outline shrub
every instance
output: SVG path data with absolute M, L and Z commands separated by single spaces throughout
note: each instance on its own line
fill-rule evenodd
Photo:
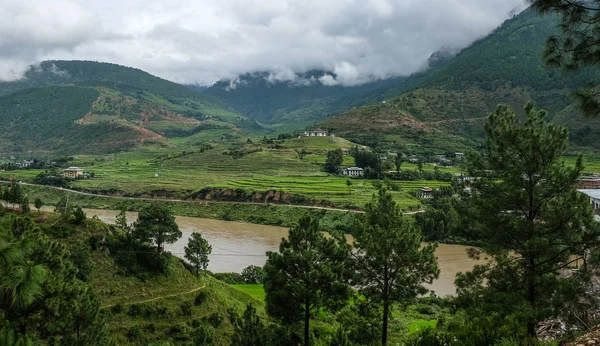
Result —
M 199 327 L 194 330 L 193 337 L 194 343 L 197 345 L 209 345 L 213 343 L 214 329 L 209 325 L 200 325 Z
M 118 314 L 122 312 L 123 310 L 123 306 L 120 304 L 116 304 L 118 305 L 114 305 L 111 309 L 112 312 L 116 314 Z
M 218 328 L 221 324 L 224 318 L 220 313 L 216 312 L 214 312 L 209 316 L 208 321 L 214 328 Z
M 195 299 L 194 303 L 196 306 L 200 306 L 207 300 L 208 296 L 208 294 L 204 291 L 201 290 L 197 295 Z
M 182 302 L 180 306 L 181 312 L 183 316 L 191 316 L 192 314 L 192 305 L 190 302 L 186 301 L 184 302 Z
M 140 316 L 141 312 L 140 306 L 136 304 L 134 304 L 129 306 L 128 313 L 129 316 L 134 317 Z

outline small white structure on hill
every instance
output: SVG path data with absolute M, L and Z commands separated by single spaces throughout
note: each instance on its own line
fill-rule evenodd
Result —
M 64 169 L 63 174 L 64 177 L 68 178 L 75 179 L 83 175 L 83 171 L 81 168 L 72 166 L 66 169 Z
M 417 191 L 417 196 L 418 198 L 427 199 L 433 198 L 433 189 L 429 187 L 424 187 Z
M 315 129 L 317 130 L 306 131 L 301 134 L 302 137 L 325 137 L 327 136 L 327 132 L 323 130 L 319 129 Z
M 353 177 L 359 177 L 364 175 L 364 171 L 362 168 L 356 167 L 348 167 L 343 170 L 343 174 L 346 176 Z

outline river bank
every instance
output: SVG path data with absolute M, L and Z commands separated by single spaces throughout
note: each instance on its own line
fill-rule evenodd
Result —
M 51 206 L 55 205 L 62 195 L 67 195 L 71 204 L 86 208 L 113 210 L 140 211 L 144 206 L 160 204 L 166 206 L 172 210 L 175 215 L 182 216 L 229 221 L 236 221 L 273 226 L 292 227 L 300 217 L 305 216 L 318 217 L 325 229 L 338 230 L 346 232 L 354 217 L 355 211 L 347 211 L 334 209 L 302 207 L 291 205 L 280 205 L 240 203 L 223 203 L 215 202 L 209 203 L 197 201 L 182 201 L 158 199 L 118 198 L 117 197 L 92 195 L 63 190 L 54 187 L 22 184 L 22 189 L 32 203 L 37 197 L 43 201 L 44 205 Z
M 181 216 L 177 216 L 176 220 L 182 232 L 182 237 L 174 243 L 166 245 L 164 249 L 179 257 L 182 257 L 189 238 L 193 232 L 200 232 L 213 248 L 208 269 L 214 272 L 240 272 L 249 265 L 262 266 L 266 262 L 266 251 L 277 251 L 281 239 L 288 236 L 288 228 L 247 223 Z M 476 261 L 468 257 L 467 252 L 468 246 L 448 244 L 440 244 L 436 250 L 440 272 L 440 277 L 429 286 L 439 297 L 455 293 L 454 281 L 456 273 L 471 270 L 475 264 L 484 263 L 484 259 Z M 88 217 L 96 216 L 101 220 L 110 224 L 114 223 L 118 210 L 84 209 Z M 137 217 L 137 212 L 127 212 L 128 222 L 133 222 Z

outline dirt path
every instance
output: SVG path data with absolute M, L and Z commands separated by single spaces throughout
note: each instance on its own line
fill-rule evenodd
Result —
M 306 209 L 323 210 L 358 213 L 364 213 L 364 211 L 360 210 L 337 208 L 313 206 L 301 205 L 285 204 L 269 203 L 247 202 L 214 201 L 208 201 L 204 200 L 200 201 L 193 201 L 178 199 L 159 199 L 143 197 L 135 197 L 115 196 L 89 193 L 76 190 L 59 187 L 20 182 L 21 185 L 34 186 L 48 188 L 72 193 L 87 196 L 119 199 L 128 200 L 159 201 L 181 203 L 212 204 L 245 204 L 254 205 L 284 207 L 301 208 Z M 416 210 L 418 211 L 405 212 L 403 213 L 409 215 L 424 212 L 424 210 Z M 1 180 L 0 183 L 9 184 L 9 182 Z
M 178 296 L 189 294 L 196 292 L 206 287 L 206 283 L 202 286 L 194 289 L 190 291 L 172 294 L 160 296 L 149 299 L 131 302 L 126 303 L 122 303 L 121 305 L 125 305 L 142 304 L 162 299 Z M 108 304 L 110 305 L 105 305 L 100 307 L 100 309 L 102 309 L 109 308 L 120 304 Z

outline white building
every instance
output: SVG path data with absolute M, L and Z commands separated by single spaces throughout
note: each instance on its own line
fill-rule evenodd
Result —
M 456 154 L 455 152 L 455 156 L 457 160 L 462 160 L 464 158 L 464 154 L 462 153 L 457 152 Z
M 433 198 L 433 189 L 428 187 L 424 187 L 417 191 L 417 196 L 418 198 L 427 199 Z
M 346 176 L 353 177 L 360 177 L 364 175 L 364 172 L 362 168 L 356 167 L 348 167 L 343 170 L 343 174 Z
M 301 137 L 325 137 L 327 136 L 327 132 L 323 130 L 317 129 L 316 130 L 306 131 L 301 134 Z
M 600 189 L 578 189 L 578 191 L 586 195 L 590 198 L 590 204 L 591 204 L 594 211 L 596 221 L 600 221 Z

